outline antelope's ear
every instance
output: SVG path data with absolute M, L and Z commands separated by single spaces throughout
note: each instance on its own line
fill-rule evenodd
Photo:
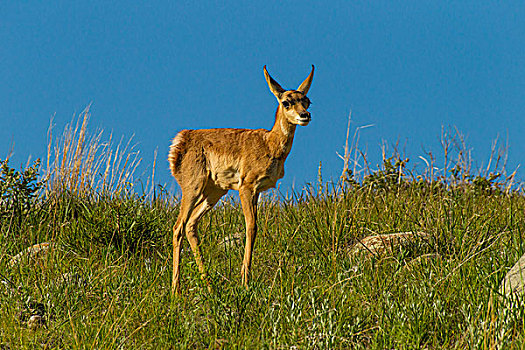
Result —
M 301 84 L 297 89 L 297 90 L 302 92 L 305 96 L 309 90 L 310 87 L 313 79 L 314 73 L 314 65 L 312 65 L 312 69 L 309 75 Z
M 265 65 L 263 71 L 264 69 L 264 72 L 265 78 L 270 89 L 277 99 L 280 100 L 280 99 L 282 95 L 286 90 L 283 89 L 269 74 L 267 70 Z

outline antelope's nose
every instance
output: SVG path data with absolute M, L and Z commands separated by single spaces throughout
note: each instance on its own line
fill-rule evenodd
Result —
M 300 118 L 302 119 L 306 119 L 310 120 L 311 118 L 310 112 L 305 111 L 305 112 L 300 113 Z

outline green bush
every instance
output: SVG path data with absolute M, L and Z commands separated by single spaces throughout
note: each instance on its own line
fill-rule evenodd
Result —
M 23 216 L 28 214 L 32 209 L 40 189 L 44 186 L 45 182 L 38 180 L 38 171 L 40 164 L 40 160 L 34 161 L 32 165 L 20 171 L 17 171 L 9 166 L 9 160 L 0 160 L 0 218 L 10 218 L 19 219 Z

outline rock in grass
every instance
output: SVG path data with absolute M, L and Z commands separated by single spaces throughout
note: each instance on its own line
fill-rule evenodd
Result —
M 27 327 L 34 330 L 42 327 L 45 325 L 45 321 L 43 317 L 39 315 L 32 315 L 27 322 Z
M 431 253 L 427 254 L 421 255 L 414 259 L 410 261 L 405 265 L 404 264 L 403 270 L 410 271 L 416 271 L 420 270 L 422 265 L 425 266 L 423 265 L 431 263 L 439 262 L 441 261 L 441 257 L 439 254 L 435 253 Z
M 525 255 L 523 255 L 517 262 L 509 271 L 506 275 L 501 282 L 500 287 L 500 291 L 502 295 L 507 296 L 514 295 L 519 296 L 523 296 L 525 293 Z
M 220 242 L 219 240 L 218 245 L 224 249 L 226 249 L 226 247 L 231 248 L 240 244 L 242 239 L 243 239 L 244 235 L 243 233 L 239 232 L 235 233 L 230 236 L 224 237 Z
M 366 237 L 360 240 L 351 248 L 350 253 L 352 255 L 364 254 L 371 255 L 381 255 L 392 252 L 398 246 L 422 240 L 428 241 L 430 237 L 427 233 L 421 232 L 397 232 L 399 233 L 381 234 Z
M 46 312 L 46 308 L 43 303 L 31 301 L 29 298 L 20 311 L 19 318 L 20 324 L 34 330 L 40 328 L 45 325 L 46 321 L 45 318 Z
M 51 242 L 46 242 L 42 243 L 39 243 L 25 249 L 12 258 L 8 263 L 10 267 L 12 267 L 19 263 L 24 259 L 27 261 L 33 260 L 38 256 L 40 256 L 46 253 L 51 249 L 55 248 L 55 243 Z

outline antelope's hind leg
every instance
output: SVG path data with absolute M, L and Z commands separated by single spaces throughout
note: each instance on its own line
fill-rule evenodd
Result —
M 198 234 L 197 231 L 198 223 L 203 216 L 212 208 L 227 191 L 218 188 L 214 186 L 206 186 L 202 197 L 188 221 L 186 228 L 186 235 L 194 255 L 201 277 L 207 284 L 209 290 L 211 293 L 211 287 L 207 278 L 206 268 L 205 267 L 202 260 L 202 252 L 200 247 Z
M 180 256 L 182 248 L 182 243 L 183 233 L 187 231 L 187 223 L 193 212 L 200 195 L 189 195 L 184 193 L 181 200 L 179 216 L 176 223 L 173 228 L 173 263 L 172 286 L 171 294 L 180 294 Z

